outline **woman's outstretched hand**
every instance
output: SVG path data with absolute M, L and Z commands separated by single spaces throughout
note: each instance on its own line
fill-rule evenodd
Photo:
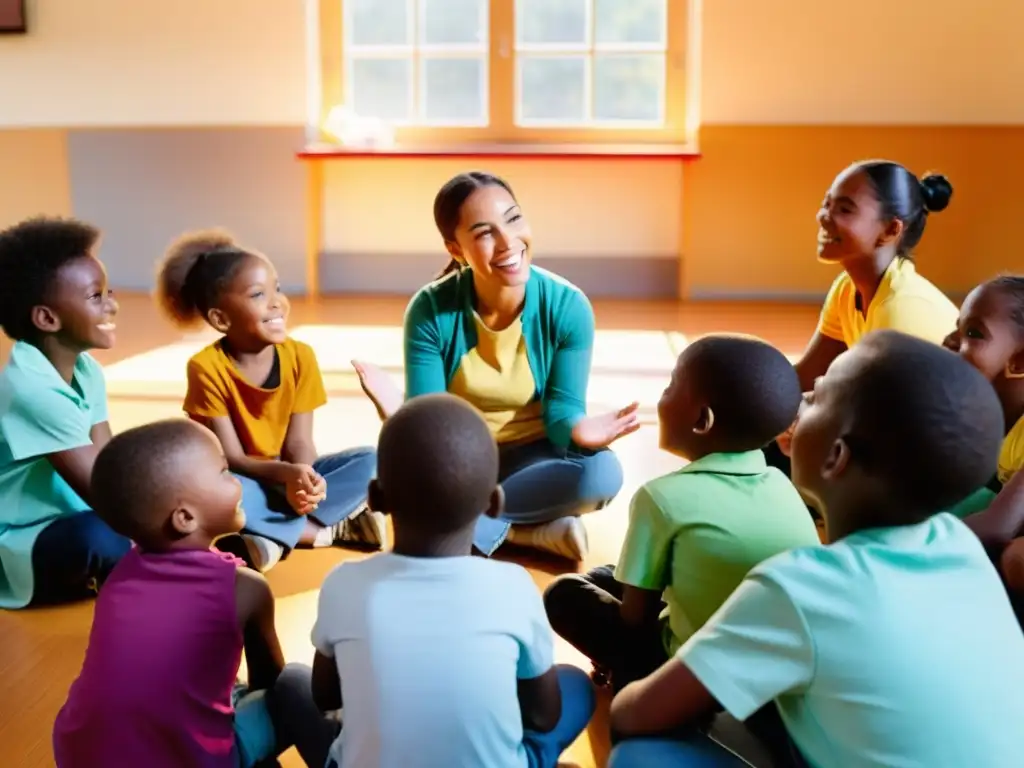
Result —
M 395 384 L 391 376 L 378 366 L 370 363 L 354 360 L 351 363 L 358 376 L 361 387 L 375 407 L 382 421 L 394 414 L 402 404 L 404 400 L 404 394 Z
M 640 427 L 639 416 L 639 402 L 634 402 L 621 409 L 597 416 L 587 416 L 580 420 L 572 430 L 572 439 L 575 444 L 586 449 L 595 450 L 606 447 L 619 438 L 637 431 Z

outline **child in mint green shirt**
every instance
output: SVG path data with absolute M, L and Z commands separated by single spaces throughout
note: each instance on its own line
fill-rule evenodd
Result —
M 72 220 L 37 217 L 0 232 L 0 328 L 16 342 L 0 375 L 0 608 L 19 608 L 28 604 L 66 601 L 91 594 L 130 547 L 129 540 L 115 533 L 91 511 L 88 501 L 92 464 L 100 448 L 110 439 L 103 371 L 87 350 L 113 346 L 117 305 L 108 286 L 103 264 L 92 254 L 100 233 L 94 227 Z
M 776 712 L 792 745 L 774 755 L 776 766 L 808 765 L 818 768 L 1013 766 L 1021 764 L 1019 730 L 1024 714 L 1024 640 L 998 576 L 977 537 L 955 516 L 940 512 L 986 482 L 996 462 L 1003 434 L 1003 412 L 993 388 L 976 369 L 941 347 L 891 331 L 872 333 L 833 363 L 803 405 L 792 441 L 793 480 L 823 514 L 830 544 L 800 548 L 777 556 L 756 567 L 715 615 L 653 674 L 624 688 L 612 702 L 611 725 L 626 740 L 614 749 L 610 767 L 685 765 L 698 752 L 707 768 L 736 765 L 734 755 L 705 736 L 698 726 L 719 704 L 734 720 L 746 720 L 755 713 Z M 689 726 L 691 736 L 658 740 L 658 733 L 680 733 Z
M 797 490 L 779 470 L 767 466 L 761 449 L 793 422 L 802 396 L 795 371 L 784 355 L 766 343 L 749 337 L 709 336 L 690 345 L 679 357 L 673 376 L 658 405 L 662 448 L 691 462 L 681 470 L 645 483 L 632 498 L 629 524 L 618 565 L 599 567 L 584 575 L 567 575 L 555 581 L 545 593 L 545 604 L 553 629 L 593 661 L 598 670 L 609 672 L 615 689 L 657 668 L 710 617 L 756 564 L 787 549 L 819 542 L 816 529 Z

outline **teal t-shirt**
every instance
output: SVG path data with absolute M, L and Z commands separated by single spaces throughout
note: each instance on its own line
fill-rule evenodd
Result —
M 820 543 L 817 530 L 797 490 L 783 473 L 766 465 L 764 455 L 760 450 L 734 454 L 714 454 L 701 458 L 678 471 L 646 482 L 636 493 L 631 501 L 630 520 L 615 575 L 619 582 L 644 589 L 662 591 L 667 607 L 666 651 L 671 655 L 715 612 L 754 566 L 787 549 Z
M 72 386 L 66 383 L 42 352 L 30 344 L 20 341 L 14 344 L 8 362 L 0 373 L 0 608 L 19 608 L 29 603 L 33 594 L 32 548 L 39 535 L 54 519 L 87 510 L 87 505 L 56 471 L 46 457 L 53 453 L 88 445 L 92 426 L 108 421 L 105 381 L 100 365 L 88 354 L 82 353 L 77 359 Z
M 971 766 L 999 768 L 1021 765 L 1020 727 L 1024 717 L 1024 638 L 998 576 L 976 536 L 955 517 L 944 512 L 914 526 L 863 531 L 828 546 L 808 547 L 780 555 L 755 568 L 715 616 L 680 649 L 677 655 L 731 715 L 742 720 L 774 699 L 794 743 L 813 768 L 930 768 Z

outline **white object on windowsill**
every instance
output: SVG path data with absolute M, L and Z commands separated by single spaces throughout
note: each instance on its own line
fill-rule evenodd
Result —
M 336 106 L 330 110 L 323 126 L 324 131 L 332 136 L 345 146 L 374 149 L 393 148 L 395 144 L 394 129 L 392 125 L 383 119 L 357 115 L 345 106 Z

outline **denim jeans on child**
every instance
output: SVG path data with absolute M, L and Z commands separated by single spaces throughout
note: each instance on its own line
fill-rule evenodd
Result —
M 117 563 L 131 549 L 131 541 L 115 532 L 93 512 L 88 511 L 58 518 L 40 533 L 33 546 L 32 561 L 34 580 L 33 605 L 49 604 L 85 598 L 95 593 Z
M 483 516 L 478 520 L 473 545 L 482 553 L 489 556 L 503 543 L 512 524 L 540 524 L 564 517 L 581 515 L 604 507 L 618 494 L 623 482 L 622 468 L 614 452 L 608 449 L 583 452 L 572 449 L 561 451 L 546 439 L 501 448 L 499 479 L 505 494 L 505 510 L 499 520 Z
M 376 451 L 371 448 L 355 448 L 318 458 L 312 466 L 327 482 L 327 497 L 309 517 L 325 526 L 334 525 L 347 518 L 360 508 L 366 501 L 369 481 L 376 475 Z M 269 538 L 290 550 L 296 546 L 306 525 L 305 517 L 295 514 L 288 502 L 283 488 L 272 486 L 244 476 L 236 475 L 242 485 L 242 504 L 246 517 L 244 532 Z

